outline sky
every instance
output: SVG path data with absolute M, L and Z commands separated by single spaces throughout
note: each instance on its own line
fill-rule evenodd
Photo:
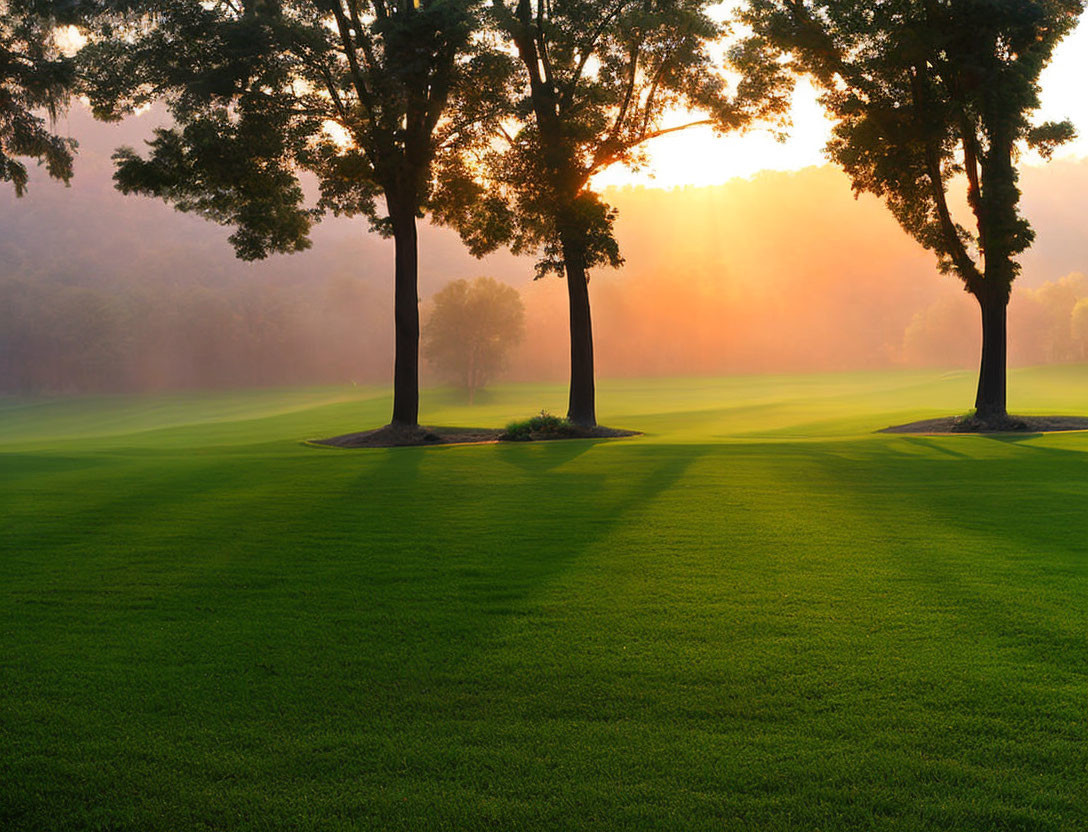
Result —
M 794 126 L 789 141 L 779 143 L 768 131 L 758 130 L 727 136 L 715 136 L 709 127 L 699 127 L 657 139 L 650 149 L 650 166 L 634 173 L 617 166 L 595 177 L 598 186 L 640 185 L 654 187 L 721 184 L 735 177 L 749 177 L 762 170 L 794 170 L 825 163 L 822 150 L 830 135 L 831 123 L 819 106 L 815 89 L 803 80 L 798 86 L 791 115 Z M 1084 91 L 1088 77 L 1088 22 L 1082 22 L 1077 30 L 1058 46 L 1052 62 L 1042 77 L 1042 107 L 1038 115 L 1038 121 L 1071 119 L 1081 133 L 1078 139 L 1060 150 L 1055 158 L 1088 158 L 1088 94 Z M 1027 164 L 1042 164 L 1042 160 L 1029 153 Z

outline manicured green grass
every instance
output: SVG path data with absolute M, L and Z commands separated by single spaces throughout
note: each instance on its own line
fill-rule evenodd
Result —
M 7 830 L 815 830 L 1072 830 L 1088 828 L 1088 435 L 923 438 L 872 434 L 884 425 L 965 411 L 971 402 L 972 374 L 887 373 L 609 382 L 601 385 L 602 422 L 647 433 L 628 440 L 352 451 L 306 446 L 301 440 L 380 425 L 390 408 L 385 390 L 327 389 L 177 396 L 0 402 L 0 828 Z M 424 396 L 429 423 L 496 426 L 541 410 L 563 412 L 563 387 L 509 386 L 470 409 L 442 391 Z M 1014 412 L 1088 414 L 1088 366 L 1014 371 L 1010 382 Z

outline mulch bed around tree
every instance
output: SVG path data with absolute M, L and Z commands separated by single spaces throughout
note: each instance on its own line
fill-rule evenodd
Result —
M 323 445 L 341 448 L 366 448 L 494 443 L 502 441 L 518 442 L 531 441 L 553 441 L 561 439 L 613 438 L 642 435 L 638 432 L 604 427 L 578 428 L 562 436 L 551 434 L 532 434 L 525 438 L 514 440 L 504 439 L 505 429 L 407 426 L 388 425 L 381 428 L 323 439 L 311 440 L 311 444 Z
M 999 422 L 984 422 L 974 418 L 961 416 L 930 419 L 885 428 L 878 432 L 902 434 L 946 434 L 969 433 L 1040 433 L 1062 431 L 1088 430 L 1088 417 L 1064 416 L 1010 416 Z

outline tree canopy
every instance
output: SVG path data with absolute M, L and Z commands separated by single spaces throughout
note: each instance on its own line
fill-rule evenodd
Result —
M 0 181 L 11 182 L 18 197 L 25 193 L 28 181 L 27 167 L 21 159 L 30 159 L 44 165 L 49 176 L 67 183 L 71 178 L 75 140 L 57 134 L 50 125 L 67 102 L 75 81 L 75 62 L 62 49 L 57 39 L 56 26 L 66 21 L 75 4 L 40 0 L 8 0 L 0 5 Z
M 394 208 L 406 201 L 414 213 L 426 208 L 432 192 L 432 164 L 438 151 L 466 140 L 475 107 L 481 107 L 495 63 L 483 47 L 470 43 L 476 24 L 477 4 L 460 0 L 396 3 L 323 0 L 253 0 L 207 3 L 196 0 L 162 0 L 113 17 L 100 27 L 100 36 L 82 52 L 86 91 L 99 118 L 116 119 L 158 100 L 165 101 L 177 127 L 159 130 L 146 159 L 130 148 L 118 152 L 118 183 L 121 189 L 163 197 L 179 208 L 239 229 L 232 241 L 245 260 L 306 247 L 310 223 L 324 211 L 367 217 L 378 232 L 392 235 Z M 305 170 L 319 176 L 320 199 L 314 210 L 306 209 L 297 174 Z

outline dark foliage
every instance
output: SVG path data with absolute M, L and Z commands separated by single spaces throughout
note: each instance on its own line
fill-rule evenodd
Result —
M 53 27 L 68 20 L 69 4 L 34 0 L 9 0 L 0 5 L 0 181 L 11 182 L 17 195 L 22 196 L 27 188 L 28 174 L 24 159 L 30 159 L 44 165 L 50 177 L 67 182 L 71 177 L 75 142 L 54 132 L 51 123 L 66 104 L 75 80 L 74 61 L 60 49 Z
M 572 438 L 582 435 L 582 430 L 568 419 L 555 416 L 543 410 L 538 415 L 522 421 L 515 421 L 508 424 L 500 438 L 505 441 L 528 441 L 532 439 L 563 438 Z

